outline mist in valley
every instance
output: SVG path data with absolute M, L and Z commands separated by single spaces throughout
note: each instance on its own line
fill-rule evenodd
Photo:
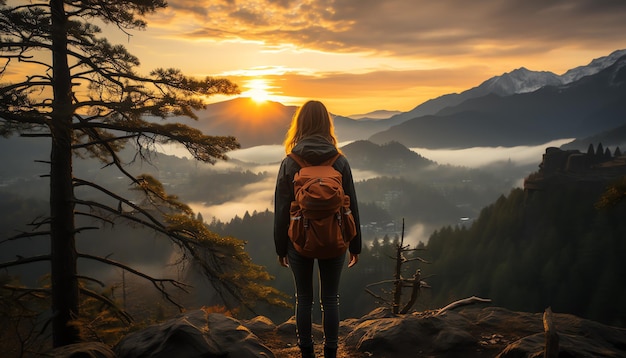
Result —
M 444 166 L 448 175 L 455 176 L 461 186 L 464 182 L 468 186 L 482 186 L 482 183 L 471 183 L 460 174 L 453 174 L 469 169 L 478 171 L 490 176 L 495 180 L 502 180 L 500 194 L 507 194 L 509 190 L 515 187 L 521 187 L 526 176 L 536 170 L 547 147 L 558 147 L 571 141 L 571 139 L 562 139 L 535 146 L 501 147 L 481 147 L 461 149 L 442 149 L 410 148 L 414 152 L 434 161 L 438 165 L 415 172 L 407 169 L 407 175 L 411 174 L 411 180 L 419 182 L 427 181 L 441 174 L 436 167 Z M 264 173 L 262 180 L 242 186 L 231 193 L 232 199 L 222 203 L 208 204 L 191 198 L 190 205 L 208 221 L 214 218 L 226 222 L 237 216 L 241 217 L 247 212 L 273 210 L 273 199 L 275 180 L 280 162 L 284 156 L 284 149 L 281 145 L 263 146 L 237 150 L 229 153 L 230 161 L 217 163 L 213 166 L 207 168 L 207 170 L 224 173 L 247 171 L 255 173 Z M 361 182 L 380 177 L 393 176 L 392 174 L 353 166 L 352 169 L 355 182 Z M 368 196 L 357 191 L 360 200 Z M 185 185 L 194 185 L 193 182 Z M 423 223 L 414 225 L 423 226 Z

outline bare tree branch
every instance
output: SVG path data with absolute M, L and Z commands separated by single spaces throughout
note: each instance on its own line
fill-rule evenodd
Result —
M 78 257 L 100 262 L 121 268 L 137 276 L 145 279 L 151 282 L 156 289 L 161 292 L 165 299 L 177 307 L 182 311 L 183 306 L 176 302 L 168 292 L 164 284 L 169 284 L 181 290 L 187 294 L 189 290 L 185 289 L 190 286 L 174 279 L 158 279 L 137 270 L 120 262 L 98 256 L 82 253 L 78 253 Z
M 48 261 L 52 258 L 51 257 L 50 255 L 39 255 L 41 256 L 25 257 L 18 256 L 18 259 L 14 261 L 0 263 L 0 269 L 5 268 L 36 262 L 44 261 Z
M 104 222 L 109 224 L 114 225 L 114 223 L 113 221 L 98 215 L 93 214 L 84 212 L 77 211 L 76 210 L 75 215 L 80 216 L 84 216 L 93 218 Z
M 0 245 L 7 242 L 18 240 L 24 238 L 34 237 L 43 236 L 49 236 L 51 232 L 47 231 L 43 231 L 39 232 L 23 232 L 14 236 L 4 239 L 0 241 Z
M 384 297 L 380 296 L 376 294 L 370 290 L 366 288 L 365 290 L 366 292 L 374 297 L 379 300 L 383 302 L 391 303 L 389 302 L 392 302 Z
M 437 311 L 436 315 L 439 315 L 449 310 L 452 310 L 462 306 L 469 305 L 477 303 L 489 303 L 493 300 L 490 299 L 482 298 L 475 296 L 471 296 L 471 297 L 455 301 L 442 308 L 438 310 Z
M 121 317 L 125 320 L 127 324 L 131 324 L 134 320 L 131 315 L 122 309 L 114 302 L 108 298 L 102 295 L 88 289 L 84 287 L 81 287 L 80 290 L 81 293 L 93 298 L 103 303 L 110 308 L 111 308 Z
M 428 264 L 432 263 L 419 257 L 415 257 L 415 258 L 408 259 L 404 259 L 403 261 L 404 263 L 413 261 L 417 261 Z

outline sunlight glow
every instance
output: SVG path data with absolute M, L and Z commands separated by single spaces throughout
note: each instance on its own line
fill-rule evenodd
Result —
M 269 89 L 271 88 L 265 79 L 257 78 L 258 79 L 253 79 L 247 82 L 244 86 L 250 89 L 241 93 L 242 96 L 249 97 L 253 100 L 258 103 L 262 103 L 268 100 L 270 96 Z

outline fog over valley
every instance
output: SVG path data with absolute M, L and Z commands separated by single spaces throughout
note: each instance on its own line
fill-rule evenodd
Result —
M 499 162 L 510 160 L 515 165 L 520 166 L 539 163 L 542 155 L 547 147 L 558 147 L 573 140 L 572 138 L 555 140 L 539 145 L 532 146 L 496 147 L 476 147 L 460 149 L 439 149 L 417 148 L 409 148 L 413 151 L 435 161 L 439 164 L 445 164 L 475 168 L 479 168 Z
M 267 209 L 273 212 L 273 195 L 276 177 L 280 162 L 284 156 L 284 148 L 280 145 L 266 145 L 232 151 L 228 155 L 232 160 L 224 162 L 218 162 L 210 169 L 222 172 L 230 172 L 240 170 L 248 170 L 255 173 L 266 173 L 266 179 L 243 186 L 232 193 L 232 199 L 225 203 L 209 205 L 193 200 L 189 203 L 195 212 L 201 213 L 205 220 L 209 220 L 213 217 L 221 221 L 228 221 L 237 216 L 242 217 L 246 211 L 250 213 L 263 211 Z M 434 161 L 438 164 L 475 169 L 484 169 L 496 164 L 506 162 L 515 167 L 529 168 L 536 170 L 546 147 L 558 147 L 563 144 L 571 142 L 571 139 L 561 139 L 534 146 L 498 147 L 481 147 L 461 149 L 443 149 L 411 148 L 412 151 Z M 356 167 L 352 167 L 355 181 L 361 181 L 389 175 L 389 173 Z M 526 173 L 516 178 L 509 189 L 521 186 Z M 173 150 L 169 154 L 183 155 L 181 151 Z M 341 143 L 345 145 L 350 143 Z

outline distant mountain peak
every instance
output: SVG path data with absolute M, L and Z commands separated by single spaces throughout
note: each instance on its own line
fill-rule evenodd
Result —
M 524 67 L 521 67 L 510 72 L 492 78 L 482 83 L 478 88 L 482 88 L 482 92 L 486 93 L 493 93 L 499 95 L 506 96 L 514 94 L 533 92 L 547 85 L 558 85 L 562 84 L 561 78 L 557 75 L 548 71 L 531 71 Z
M 611 53 L 610 55 L 594 59 L 587 65 L 583 66 L 579 66 L 575 68 L 569 70 L 562 75 L 561 76 L 564 84 L 570 83 L 578 80 L 583 77 L 595 74 L 608 67 L 614 64 L 617 60 L 626 55 L 626 48 L 621 50 L 617 50 Z
M 521 67 L 501 75 L 490 78 L 477 86 L 459 93 L 446 94 L 426 101 L 409 111 L 396 115 L 391 118 L 394 125 L 398 124 L 417 117 L 436 114 L 445 108 L 457 106 L 467 100 L 493 94 L 500 96 L 509 96 L 515 94 L 528 93 L 533 92 L 547 86 L 561 86 L 578 80 L 583 77 L 595 74 L 615 63 L 619 59 L 626 54 L 626 49 L 615 51 L 607 56 L 595 59 L 590 64 L 572 69 L 560 76 L 548 71 L 534 71 Z
M 345 117 L 358 120 L 374 120 L 387 119 L 397 114 L 403 113 L 401 111 L 393 110 L 378 110 L 362 114 L 353 114 Z
M 523 73 L 525 73 L 532 72 L 526 68 L 527 67 L 522 66 L 510 72 L 510 74 Z

